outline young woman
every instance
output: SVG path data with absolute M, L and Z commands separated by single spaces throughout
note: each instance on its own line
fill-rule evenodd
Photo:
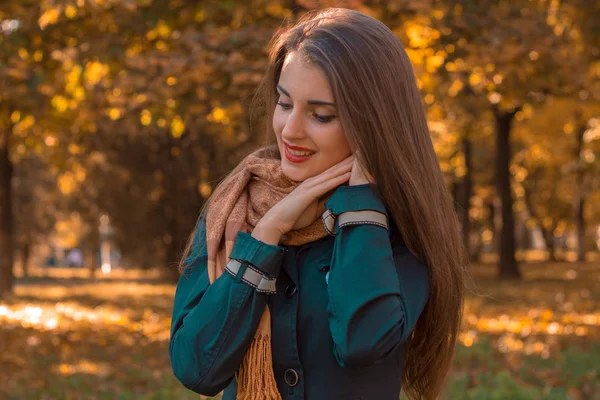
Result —
M 176 291 L 169 350 L 174 374 L 187 388 L 210 397 L 224 390 L 223 399 L 398 400 L 401 387 L 411 399 L 437 399 L 450 365 L 460 324 L 463 292 L 463 256 L 455 213 L 436 159 L 410 61 L 397 37 L 383 23 L 358 12 L 345 9 L 328 9 L 303 18 L 297 25 L 279 34 L 272 41 L 268 68 L 261 88 L 268 121 L 267 134 L 277 143 L 250 154 L 218 187 L 203 211 L 181 263 L 184 270 Z

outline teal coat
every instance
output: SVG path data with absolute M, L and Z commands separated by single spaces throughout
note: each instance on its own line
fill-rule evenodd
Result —
M 204 224 L 200 222 L 188 267 L 178 283 L 175 298 L 169 351 L 174 374 L 189 390 L 212 397 L 224 389 L 223 400 L 235 400 L 237 387 L 234 375 L 241 363 L 252 340 L 265 307 L 269 307 L 272 317 L 272 343 L 274 372 L 279 392 L 284 400 L 354 400 L 398 400 L 405 357 L 405 345 L 427 301 L 430 291 L 429 271 L 406 247 L 394 226 L 389 231 L 381 226 L 366 224 L 351 225 L 336 229 L 336 234 L 301 246 L 272 246 L 259 241 L 245 233 L 239 233 L 230 257 L 243 263 L 236 277 L 226 272 L 210 286 L 206 266 L 206 251 L 201 251 L 205 237 Z M 336 215 L 348 211 L 371 210 L 388 213 L 374 185 L 345 186 L 339 187 L 325 205 Z M 240 279 L 247 263 L 267 274 L 276 277 L 276 294 L 260 293 Z

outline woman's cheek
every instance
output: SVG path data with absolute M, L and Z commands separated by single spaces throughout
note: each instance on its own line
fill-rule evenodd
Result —
M 319 140 L 318 144 L 321 152 L 329 161 L 333 165 L 344 160 L 345 158 L 349 157 L 352 153 L 350 146 L 341 128 L 330 126 L 335 129 L 330 129 L 326 132 L 319 133 Z
M 285 127 L 286 117 L 282 113 L 277 110 L 274 112 L 273 119 L 273 128 L 277 136 L 280 137 L 284 127 Z

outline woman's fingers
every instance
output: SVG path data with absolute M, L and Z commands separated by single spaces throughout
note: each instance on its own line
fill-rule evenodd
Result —
M 338 176 L 350 171 L 351 171 L 355 157 L 351 156 L 344 160 L 337 164 L 336 164 L 318 175 L 309 179 L 307 183 L 311 186 L 319 184 L 336 176 Z
M 309 191 L 311 197 L 317 198 L 323 195 L 329 191 L 337 187 L 350 179 L 351 171 L 349 171 L 322 181 L 313 185 L 308 191 Z
M 279 231 L 285 233 L 292 229 L 298 229 L 302 227 L 307 226 L 322 214 L 325 210 L 324 202 L 321 198 L 324 194 L 339 186 L 350 179 L 353 162 L 353 157 L 349 157 L 318 175 L 304 181 L 289 194 L 267 212 L 275 216 L 272 220 L 277 221 Z M 308 219 L 312 219 L 307 224 L 306 219 L 307 213 L 308 211 Z M 321 212 L 316 215 L 313 214 L 317 211 Z
M 354 157 L 351 156 L 336 164 L 320 174 L 303 182 L 301 186 L 305 186 L 301 189 L 307 196 L 307 201 L 313 201 L 329 191 L 344 183 L 350 179 L 352 167 L 354 162 Z
M 348 168 L 349 165 L 351 169 L 352 164 L 354 160 L 354 156 L 351 156 L 332 166 L 315 177 L 315 178 L 323 176 L 329 174 L 341 171 L 342 170 Z

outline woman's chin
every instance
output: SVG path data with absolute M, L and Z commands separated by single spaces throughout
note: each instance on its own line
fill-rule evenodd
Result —
M 289 161 L 285 160 L 282 163 L 282 170 L 283 174 L 291 180 L 297 182 L 301 182 L 309 178 L 307 171 L 303 168 L 295 166 L 290 165 Z

